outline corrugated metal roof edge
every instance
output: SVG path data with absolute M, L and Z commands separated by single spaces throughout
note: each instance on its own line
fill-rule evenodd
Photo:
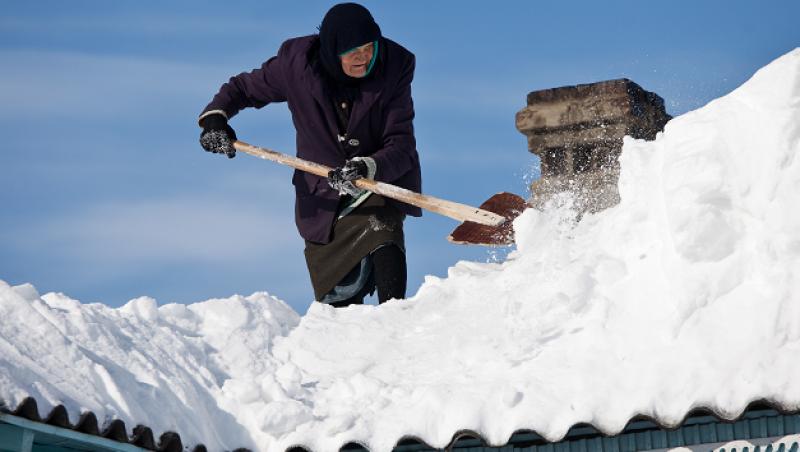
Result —
M 531 439 L 525 439 L 524 444 L 514 441 L 515 447 L 524 447 L 536 445 L 543 445 L 568 440 L 601 437 L 612 437 L 625 433 L 631 433 L 640 430 L 661 429 L 669 431 L 676 430 L 691 423 L 693 419 L 710 416 L 722 422 L 734 423 L 742 419 L 750 412 L 761 410 L 773 410 L 783 415 L 800 414 L 800 403 L 791 405 L 775 400 L 762 398 L 752 401 L 742 410 L 738 412 L 725 413 L 708 406 L 698 406 L 689 410 L 679 422 L 671 424 L 662 422 L 657 417 L 641 414 L 635 415 L 628 421 L 623 429 L 617 432 L 605 432 L 590 423 L 575 423 L 563 437 L 555 441 L 549 441 L 533 429 L 521 429 L 514 431 L 504 443 L 491 443 L 484 438 L 480 432 L 468 429 L 457 430 L 450 441 L 443 450 L 452 450 L 458 441 L 465 439 L 473 439 L 481 442 L 478 447 L 501 447 L 511 444 L 515 436 L 530 435 Z M 395 445 L 394 449 L 399 450 L 417 444 L 435 450 L 442 450 L 430 445 L 420 438 L 411 435 L 401 437 Z M 339 449 L 344 451 L 357 450 L 368 450 L 365 444 L 361 444 L 357 441 L 345 441 Z M 314 452 L 303 445 L 297 445 L 287 448 L 286 452 Z
M 14 408 L 10 407 L 5 401 L 0 400 L 0 412 L 35 422 L 112 440 L 120 443 L 129 444 L 145 449 L 160 452 L 184 452 L 181 436 L 177 432 L 167 431 L 160 434 L 157 444 L 151 428 L 141 424 L 135 426 L 129 436 L 124 422 L 118 418 L 105 423 L 101 430 L 96 415 L 90 411 L 81 413 L 76 424 L 72 425 L 69 420 L 69 415 L 64 405 L 57 405 L 44 417 L 40 415 L 37 402 L 33 397 L 26 397 Z M 191 452 L 207 452 L 206 448 L 202 443 L 193 447 Z M 242 452 L 247 449 L 238 449 L 234 452 Z
M 510 444 L 515 437 L 530 435 L 531 439 L 525 439 L 523 444 L 514 440 L 515 445 L 520 446 L 542 445 L 567 440 L 600 437 L 613 437 L 620 434 L 653 429 L 675 430 L 691 423 L 693 419 L 711 416 L 722 422 L 733 423 L 742 419 L 750 412 L 762 410 L 773 410 L 783 415 L 800 414 L 800 404 L 788 405 L 782 402 L 768 399 L 760 399 L 749 402 L 744 409 L 737 413 L 724 413 L 705 406 L 700 406 L 689 410 L 679 423 L 669 424 L 660 421 L 654 417 L 640 414 L 633 416 L 620 432 L 605 432 L 588 423 L 578 423 L 573 425 L 563 437 L 556 441 L 549 441 L 533 429 L 518 429 L 502 444 L 489 443 L 478 431 L 463 429 L 456 432 L 444 450 L 452 450 L 458 441 L 465 439 L 473 439 L 481 442 L 481 447 L 502 447 Z M 90 411 L 82 413 L 76 425 L 70 424 L 66 408 L 62 405 L 55 406 L 44 418 L 40 416 L 36 399 L 27 396 L 13 411 L 4 401 L 0 400 L 0 412 L 37 422 L 101 437 L 158 452 L 183 452 L 183 445 L 179 434 L 171 431 L 162 432 L 156 444 L 152 429 L 140 424 L 133 428 L 132 435 L 128 435 L 124 422 L 118 419 L 111 420 L 100 430 L 96 415 Z M 420 438 L 411 435 L 401 437 L 395 445 L 395 449 L 401 450 L 405 447 L 419 445 L 432 449 L 437 449 Z M 355 441 L 342 443 L 341 450 L 364 450 L 366 446 Z M 287 448 L 286 452 L 314 452 L 302 445 Z M 191 452 L 208 452 L 202 443 L 194 446 Z M 248 452 L 248 449 L 240 448 L 232 452 Z

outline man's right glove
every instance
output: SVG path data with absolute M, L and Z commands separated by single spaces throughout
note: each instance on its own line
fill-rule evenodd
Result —
M 214 153 L 224 153 L 230 158 L 234 158 L 236 152 L 233 143 L 237 140 L 235 132 L 228 123 L 224 115 L 218 113 L 214 113 L 202 118 L 199 123 L 203 130 L 200 137 L 200 144 L 206 151 Z

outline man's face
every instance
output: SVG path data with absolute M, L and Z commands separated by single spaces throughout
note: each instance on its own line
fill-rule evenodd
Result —
M 359 78 L 363 77 L 366 75 L 369 64 L 372 59 L 374 51 L 374 45 L 372 41 L 370 43 L 360 46 L 341 55 L 340 56 L 343 72 L 350 77 Z

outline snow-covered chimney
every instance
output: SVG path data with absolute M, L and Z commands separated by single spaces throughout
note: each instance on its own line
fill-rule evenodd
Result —
M 623 136 L 652 140 L 671 117 L 665 111 L 663 99 L 655 93 L 646 91 L 631 80 L 619 79 L 588 84 L 562 87 L 530 92 L 527 97 L 527 106 L 516 114 L 516 128 L 527 136 L 529 150 L 541 158 L 541 178 L 531 184 L 533 206 L 541 206 L 557 193 L 568 191 L 573 193 L 579 212 L 597 212 L 619 202 L 617 186 L 619 171 L 618 158 L 621 152 Z

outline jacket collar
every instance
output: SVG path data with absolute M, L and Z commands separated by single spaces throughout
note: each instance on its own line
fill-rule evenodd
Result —
M 324 115 L 329 129 L 335 134 L 338 129 L 337 123 L 335 118 L 330 99 L 327 98 L 325 92 L 323 79 L 311 65 L 307 65 L 305 72 L 305 79 L 307 87 Z
M 381 84 L 378 74 L 362 82 L 360 95 L 354 103 L 348 125 L 348 131 L 355 130 L 359 124 L 367 114 L 374 103 L 380 97 L 381 91 Z
M 381 79 L 378 73 L 361 83 L 361 87 L 360 94 L 354 103 L 350 118 L 348 124 L 348 131 L 354 130 L 365 117 L 374 103 L 379 99 L 381 92 Z M 324 86 L 324 81 L 318 70 L 310 64 L 306 66 L 305 77 L 308 88 L 312 95 L 319 105 L 324 114 L 329 127 L 334 133 L 338 128 L 332 105 L 332 101 L 326 94 Z

